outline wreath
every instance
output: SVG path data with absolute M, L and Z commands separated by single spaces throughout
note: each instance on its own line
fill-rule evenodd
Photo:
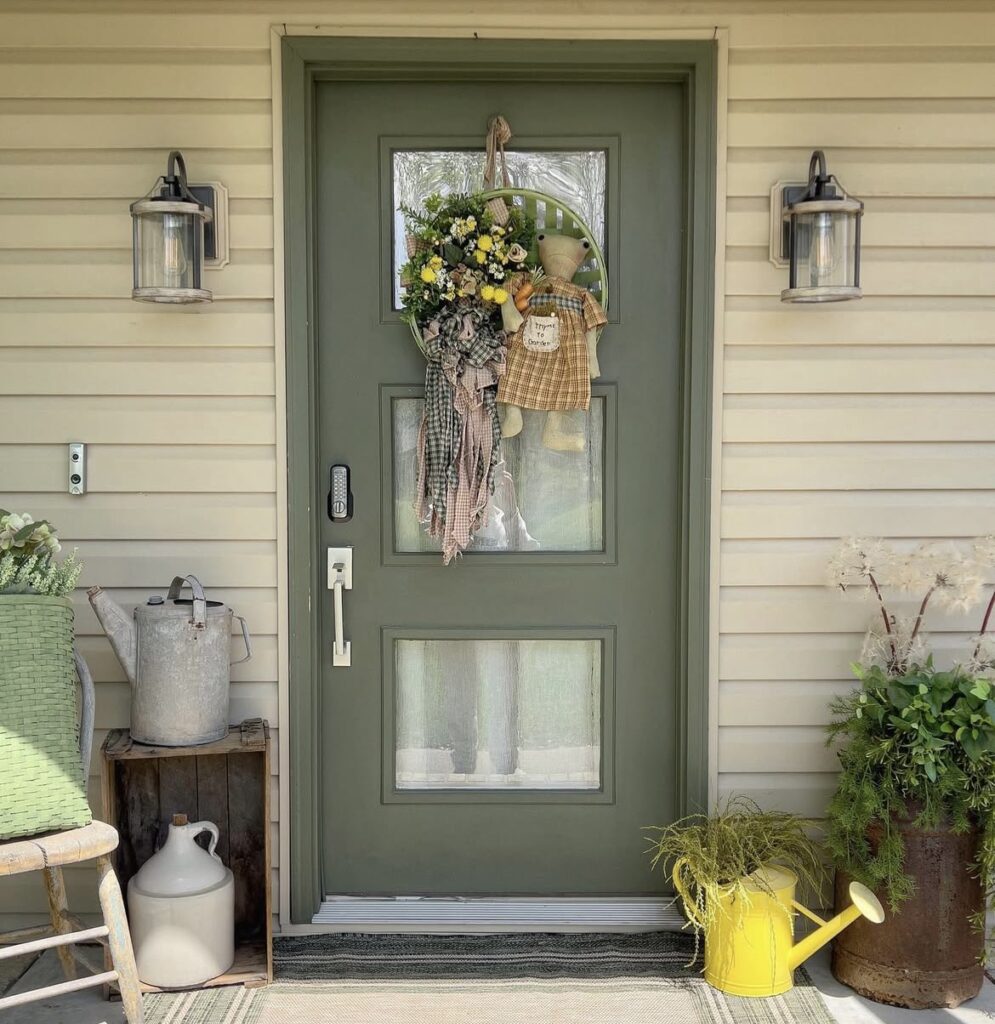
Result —
M 591 231 L 578 214 L 560 200 L 541 192 L 507 187 L 469 194 L 429 195 L 422 210 L 401 206 L 405 221 L 408 260 L 400 270 L 404 316 L 419 347 L 424 351 L 423 331 L 446 308 L 482 309 L 498 322 L 502 304 L 512 299 L 520 312 L 527 308 L 528 297 L 543 277 L 537 250 L 537 216 L 543 220 L 543 229 L 589 240 L 592 254 L 573 280 L 589 288 L 604 308 L 608 309 L 608 285 L 604 256 Z

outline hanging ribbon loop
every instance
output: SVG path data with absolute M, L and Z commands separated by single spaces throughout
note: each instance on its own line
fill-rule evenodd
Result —
M 511 188 L 511 182 L 507 167 L 504 145 L 509 142 L 512 137 L 512 133 L 508 122 L 500 113 L 490 117 L 486 139 L 486 158 L 484 174 L 484 189 L 488 190 L 496 188 L 496 179 L 498 156 L 500 160 L 502 179 L 502 187 Z

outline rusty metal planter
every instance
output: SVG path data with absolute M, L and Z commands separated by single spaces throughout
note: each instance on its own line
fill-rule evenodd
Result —
M 835 978 L 871 1000 L 914 1009 L 953 1007 L 979 994 L 983 981 L 983 934 L 971 926 L 970 917 L 984 908 L 984 893 L 980 881 L 972 875 L 970 867 L 978 858 L 980 832 L 957 835 L 948 828 L 919 829 L 908 819 L 896 819 L 893 825 L 901 831 L 905 845 L 905 868 L 916 881 L 916 893 L 877 928 L 860 919 L 835 940 L 831 968 Z M 849 878 L 837 872 L 834 897 L 838 909 L 846 905 Z M 881 829 L 871 830 L 870 839 L 875 845 Z

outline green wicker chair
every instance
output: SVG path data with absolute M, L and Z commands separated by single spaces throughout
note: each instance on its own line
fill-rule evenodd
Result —
M 95 820 L 83 827 L 0 842 L 0 877 L 35 871 L 43 872 L 52 923 L 0 935 L 0 960 L 56 948 L 66 980 L 61 983 L 0 998 L 0 1010 L 96 986 L 115 984 L 120 990 L 127 1024 L 143 1024 L 142 996 L 120 887 L 109 857 L 118 845 L 118 834 L 112 826 Z M 68 910 L 62 867 L 96 859 L 99 901 L 104 924 L 89 928 Z M 75 661 L 82 694 L 80 749 L 84 781 L 88 777 L 94 725 L 94 686 L 86 663 L 76 650 Z M 99 941 L 109 953 L 112 969 L 96 972 L 73 945 L 77 943 Z M 82 965 L 88 973 L 79 978 L 76 964 Z

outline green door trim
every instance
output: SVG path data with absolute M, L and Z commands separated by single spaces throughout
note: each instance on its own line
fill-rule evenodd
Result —
M 501 73 L 517 65 L 528 79 L 678 82 L 686 91 L 687 191 L 683 294 L 684 316 L 682 478 L 682 505 L 676 707 L 670 710 L 678 723 L 677 797 L 680 814 L 706 807 L 708 791 L 709 559 L 712 345 L 714 320 L 716 72 L 716 44 L 704 41 L 663 41 L 465 40 L 465 59 L 448 60 L 453 40 L 285 37 L 282 44 L 288 486 L 290 809 L 291 922 L 308 924 L 322 900 L 320 835 L 321 775 L 319 645 L 321 632 L 313 597 L 324 584 L 321 559 L 313 557 L 318 545 L 318 522 L 324 506 L 324 467 L 319 464 L 317 446 L 313 192 L 314 184 L 314 98 L 316 83 L 323 80 L 455 80 Z

